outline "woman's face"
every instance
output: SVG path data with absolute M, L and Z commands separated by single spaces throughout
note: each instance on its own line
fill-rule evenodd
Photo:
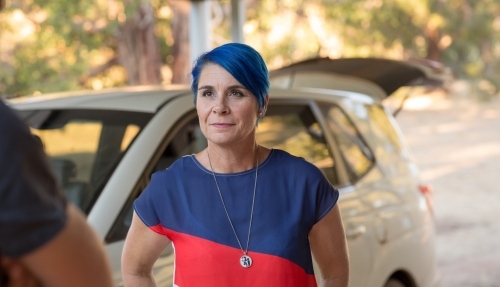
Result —
M 203 133 L 209 141 L 219 145 L 235 145 L 247 141 L 254 143 L 255 139 L 255 128 L 259 110 L 258 102 L 255 96 L 233 77 L 230 73 L 220 66 L 216 64 L 207 64 L 202 70 L 199 77 L 196 106 L 201 128 Z

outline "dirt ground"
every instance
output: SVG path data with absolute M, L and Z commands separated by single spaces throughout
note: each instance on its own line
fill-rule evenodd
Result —
M 500 97 L 485 101 L 462 95 L 444 96 L 440 94 L 411 98 L 396 118 L 420 168 L 423 181 L 429 183 L 434 190 L 437 236 L 437 250 L 439 270 L 441 275 L 440 287 L 500 287 L 500 109 Z

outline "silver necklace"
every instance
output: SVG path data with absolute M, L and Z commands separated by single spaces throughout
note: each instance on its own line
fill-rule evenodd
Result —
M 219 194 L 226 214 L 229 222 L 231 226 L 237 241 L 243 254 L 243 255 L 240 259 L 240 265 L 245 268 L 249 268 L 252 264 L 252 260 L 250 256 L 248 256 L 248 250 L 251 231 L 255 199 L 257 179 L 258 177 L 258 150 L 259 146 L 257 146 L 256 155 L 256 170 L 254 188 L 253 194 L 251 211 L 250 218 L 249 228 L 248 232 L 246 249 L 244 250 L 238 237 L 229 215 L 224 201 L 213 169 L 207 147 L 207 154 L 212 174 Z

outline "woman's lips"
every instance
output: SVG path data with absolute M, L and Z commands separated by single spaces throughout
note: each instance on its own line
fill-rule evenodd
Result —
M 225 123 L 213 123 L 215 124 L 210 124 L 213 126 L 217 128 L 227 128 L 231 126 L 233 126 L 233 124 Z

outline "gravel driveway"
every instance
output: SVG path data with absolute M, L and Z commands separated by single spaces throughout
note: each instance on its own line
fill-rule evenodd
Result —
M 420 168 L 423 181 L 431 184 L 434 191 L 437 234 L 437 250 L 441 279 L 440 287 L 500 287 L 500 102 L 500 97 L 487 102 L 481 102 L 476 99 L 456 96 L 439 96 L 423 97 L 410 100 L 405 108 L 396 117 Z M 432 101 L 430 106 L 416 108 L 419 103 Z

